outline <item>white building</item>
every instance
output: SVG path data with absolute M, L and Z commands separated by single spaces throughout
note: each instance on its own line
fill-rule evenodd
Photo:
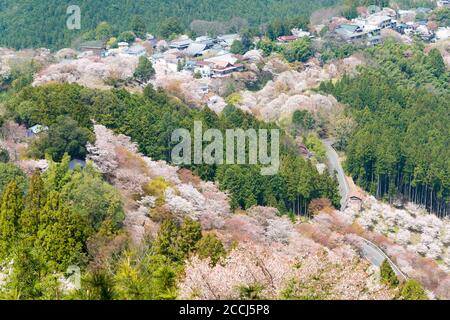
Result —
M 450 38 L 450 27 L 441 27 L 435 32 L 435 36 L 437 40 L 445 40 Z

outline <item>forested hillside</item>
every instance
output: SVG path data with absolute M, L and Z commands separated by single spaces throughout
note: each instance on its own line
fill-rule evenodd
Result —
M 379 197 L 385 197 L 392 200 L 400 194 L 409 200 L 422 204 L 440 215 L 449 214 L 450 188 L 449 182 L 450 172 L 450 98 L 448 85 L 449 73 L 438 50 L 434 49 L 427 53 L 421 45 L 409 46 L 389 42 L 381 47 L 368 50 L 369 65 L 361 70 L 360 74 L 355 78 L 345 77 L 335 84 L 329 83 L 321 83 L 321 89 L 334 95 L 342 102 L 349 105 L 350 111 L 357 123 L 355 131 L 346 148 L 347 158 L 347 169 L 357 183 Z
M 29 152 L 31 156 L 41 158 L 47 153 L 59 161 L 65 152 L 74 157 L 84 156 L 80 150 L 86 142 L 92 129 L 91 119 L 130 137 L 139 145 L 141 151 L 155 160 L 171 160 L 170 153 L 173 146 L 170 142 L 171 133 L 178 128 L 192 128 L 195 120 L 202 121 L 204 130 L 211 128 L 218 128 L 224 133 L 226 129 L 237 128 L 274 128 L 274 124 L 266 124 L 230 105 L 218 116 L 207 108 L 202 110 L 191 109 L 160 91 L 156 91 L 150 86 L 145 89 L 143 94 L 131 94 L 125 90 L 98 91 L 85 88 L 77 85 L 55 84 L 34 88 L 28 87 L 11 99 L 7 105 L 12 116 L 19 122 L 31 126 L 39 123 L 49 126 L 49 133 L 31 145 Z M 284 213 L 306 214 L 309 202 L 317 198 L 329 198 L 336 207 L 340 206 L 336 181 L 327 174 L 320 175 L 312 163 L 301 158 L 293 144 L 286 136 L 282 136 L 281 165 L 279 174 L 272 176 L 261 176 L 259 166 L 251 165 L 244 166 L 236 165 L 194 165 L 190 168 L 204 180 L 217 180 L 223 189 L 231 192 L 231 207 L 247 209 L 255 205 L 275 206 Z
M 148 30 L 157 34 L 162 23 L 169 17 L 177 17 L 183 28 L 187 28 L 192 21 L 196 19 L 226 21 L 233 17 L 240 17 L 248 20 L 249 24 L 253 27 L 280 17 L 292 17 L 310 13 L 315 9 L 325 6 L 331 6 L 342 1 L 338 0 L 318 0 L 314 1 L 304 0 L 234 0 L 224 1 L 202 0 L 198 1 L 190 0 L 168 0 L 164 1 L 152 0 L 111 0 L 107 1 L 93 0 L 79 0 L 76 4 L 80 6 L 82 19 L 80 31 L 71 31 L 66 28 L 67 13 L 66 8 L 74 3 L 68 0 L 45 0 L 41 1 L 31 0 L 26 0 L 18 2 L 14 0 L 5 0 L 0 2 L 0 46 L 19 48 L 30 47 L 42 47 L 59 48 L 70 45 L 71 41 L 79 35 L 95 28 L 99 22 L 106 21 L 118 31 L 130 30 L 135 16 L 139 15 L 145 23 Z

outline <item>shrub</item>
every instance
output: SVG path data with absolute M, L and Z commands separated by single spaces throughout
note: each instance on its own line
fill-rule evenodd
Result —
M 156 197 L 156 205 L 159 206 L 163 205 L 165 201 L 165 192 L 168 187 L 170 187 L 170 183 L 167 182 L 164 178 L 160 177 L 157 178 L 144 185 L 142 189 L 147 196 L 150 195 Z
M 401 297 L 406 300 L 428 300 L 428 297 L 425 291 L 419 282 L 413 279 L 409 279 L 404 285 L 402 288 L 401 293 Z
M 196 246 L 196 251 L 197 255 L 201 258 L 210 258 L 213 266 L 216 265 L 220 258 L 224 257 L 226 253 L 224 247 L 222 243 L 215 234 L 208 234 L 198 242 Z
M 391 267 L 387 259 L 385 259 L 382 264 L 380 268 L 380 274 L 382 282 L 387 285 L 393 288 L 399 285 L 399 281 L 395 273 Z

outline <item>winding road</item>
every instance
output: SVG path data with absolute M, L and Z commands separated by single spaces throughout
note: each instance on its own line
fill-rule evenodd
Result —
M 341 211 L 345 210 L 350 192 L 350 187 L 337 153 L 333 146 L 333 141 L 329 139 L 322 141 L 326 149 L 329 171 L 331 171 L 333 175 L 336 174 L 339 185 L 339 192 L 341 196 Z M 361 255 L 369 261 L 376 267 L 380 267 L 384 260 L 387 260 L 398 277 L 406 280 L 407 277 L 400 269 L 387 255 L 384 251 L 375 244 L 361 237 L 359 238 L 362 242 L 361 247 Z
M 333 147 L 333 141 L 328 139 L 322 141 L 325 146 L 328 162 L 329 170 L 332 172 L 333 176 L 335 171 L 336 173 L 339 185 L 339 192 L 341 196 L 341 208 L 345 208 L 348 196 L 350 192 L 350 187 L 346 178 L 345 173 L 340 162 L 339 157 L 336 151 Z

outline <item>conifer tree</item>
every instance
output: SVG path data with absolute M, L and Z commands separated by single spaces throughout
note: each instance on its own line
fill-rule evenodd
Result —
M 446 72 L 446 68 L 445 63 L 438 49 L 435 48 L 429 51 L 428 59 L 432 67 L 434 75 L 437 77 L 439 77 L 445 73 Z
M 64 271 L 70 264 L 81 262 L 85 251 L 85 246 L 86 236 L 85 227 L 80 219 L 68 208 L 63 206 L 60 202 L 60 196 L 58 192 L 53 191 L 48 194 L 46 203 L 41 212 L 41 222 L 39 226 L 37 244 L 42 251 L 44 257 L 55 270 Z
M 4 256 L 8 255 L 14 241 L 17 240 L 19 229 L 19 219 L 22 213 L 23 205 L 22 192 L 18 187 L 16 182 L 12 181 L 7 186 L 4 192 L 0 212 L 0 255 Z
M 226 252 L 224 247 L 222 243 L 215 234 L 208 233 L 206 236 L 199 240 L 196 246 L 196 254 L 201 258 L 205 258 L 210 257 L 212 265 L 216 265 L 220 258 L 225 256 Z
M 380 275 L 383 283 L 390 286 L 390 287 L 394 287 L 398 286 L 399 282 L 397 277 L 387 259 L 385 259 L 382 264 L 380 268 Z
M 22 230 L 23 235 L 26 237 L 36 237 L 38 229 L 40 217 L 39 217 L 41 209 L 45 203 L 45 198 L 44 183 L 38 170 L 32 175 L 27 195 L 25 202 L 25 206 L 24 211 L 20 219 L 20 223 Z
M 185 219 L 180 228 L 179 235 L 178 245 L 183 259 L 185 258 L 194 250 L 197 243 L 202 237 L 202 232 L 201 234 L 202 229 L 200 223 L 189 218 Z
M 176 246 L 176 240 L 178 236 L 178 227 L 176 223 L 173 219 L 166 219 L 161 225 L 156 239 L 154 243 L 154 249 L 156 254 L 160 254 L 170 258 L 173 260 L 177 260 L 180 255 Z

